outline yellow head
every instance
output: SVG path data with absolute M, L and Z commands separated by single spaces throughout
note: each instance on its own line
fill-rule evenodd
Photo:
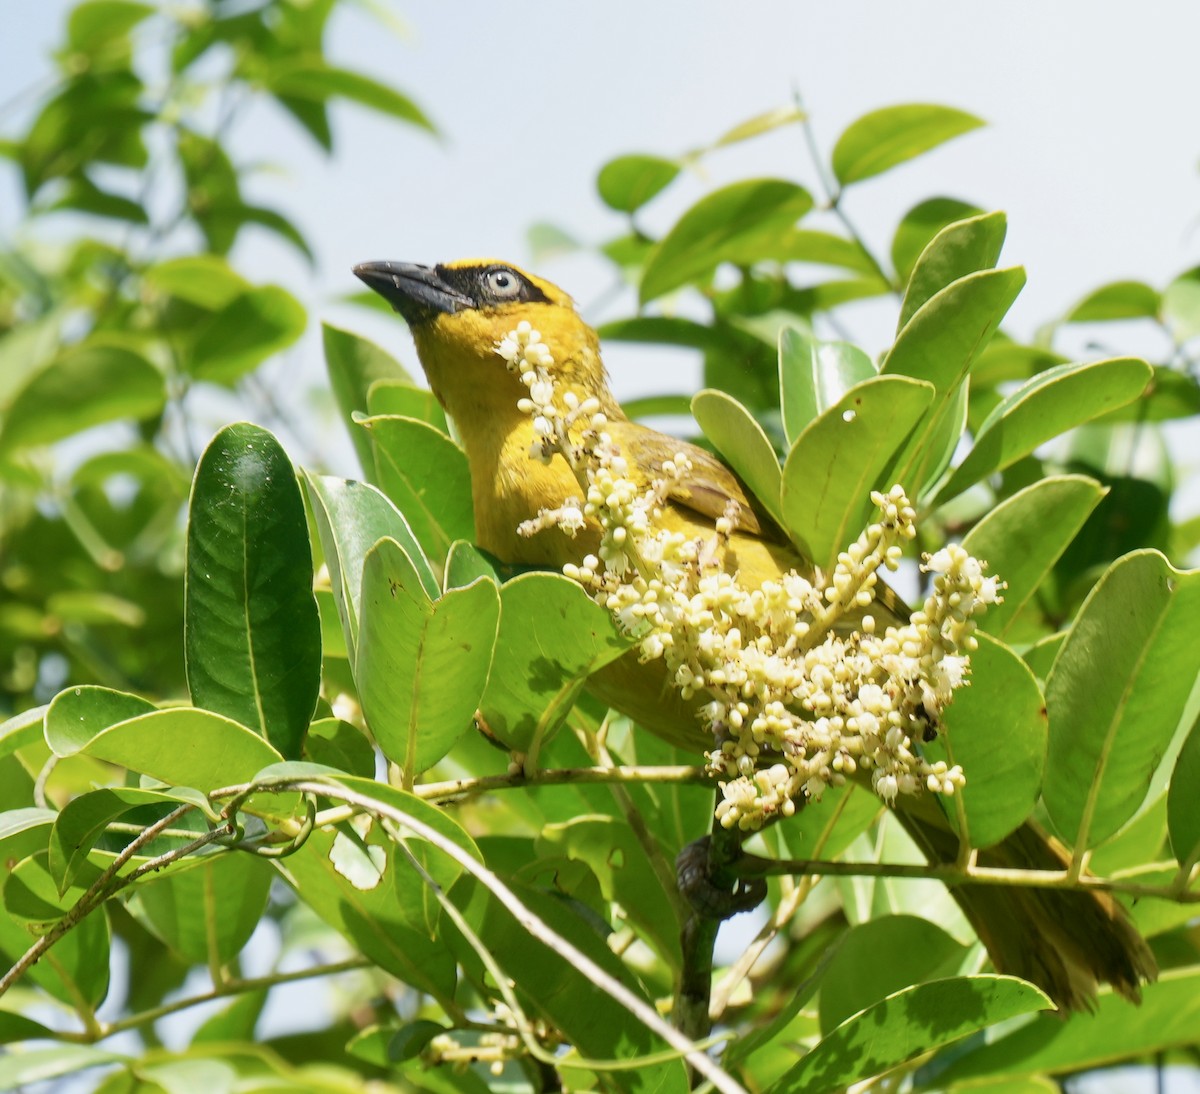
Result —
M 389 302 L 408 321 L 426 377 L 439 401 L 467 435 L 485 422 L 492 428 L 522 417 L 516 405 L 525 392 L 518 378 L 509 373 L 495 346 L 524 319 L 540 331 L 554 358 L 554 378 L 560 383 L 598 397 L 605 412 L 620 415 L 608 389 L 595 332 L 579 316 L 570 297 L 554 285 L 504 262 L 488 259 L 467 259 L 431 267 L 397 262 L 370 262 L 354 267 L 354 273 Z

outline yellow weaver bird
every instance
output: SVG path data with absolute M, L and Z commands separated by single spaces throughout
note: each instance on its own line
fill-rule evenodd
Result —
M 354 273 L 406 318 L 432 391 L 456 425 L 470 464 L 476 533 L 479 545 L 506 562 L 560 568 L 598 550 L 600 529 L 592 525 L 573 539 L 554 527 L 529 538 L 518 534 L 518 525 L 580 493 L 576 477 L 560 455 L 545 463 L 529 457 L 536 438 L 531 416 L 517 406 L 528 391 L 497 353 L 497 344 L 524 319 L 537 329 L 553 355 L 552 378 L 564 389 L 597 399 L 613 441 L 642 485 L 658 477 L 663 463 L 683 451 L 691 461 L 691 473 L 672 485 L 662 519 L 668 527 L 694 537 L 712 538 L 716 520 L 738 508 L 724 563 L 750 589 L 791 569 L 814 570 L 763 512 L 731 470 L 708 452 L 628 420 L 610 391 L 596 333 L 579 316 L 570 297 L 554 285 L 501 261 L 470 259 L 431 267 L 397 262 L 370 262 L 355 267 Z M 1141 983 L 1157 976 L 1154 958 L 1118 903 L 1105 893 L 966 883 L 951 890 L 999 970 L 1034 982 L 1066 1010 L 1090 1007 L 1099 981 L 1137 1001 Z M 696 717 L 699 699 L 686 702 L 668 682 L 661 660 L 642 664 L 632 652 L 592 677 L 590 688 L 600 698 L 648 730 L 685 749 L 700 753 L 714 744 Z M 1062 846 L 1029 822 L 1000 843 L 979 852 L 978 865 L 1011 869 L 1063 871 L 1069 860 Z M 954 863 L 959 842 L 933 795 L 899 798 L 894 810 L 932 863 Z M 908 611 L 885 586 L 873 610 L 884 625 L 905 619 Z

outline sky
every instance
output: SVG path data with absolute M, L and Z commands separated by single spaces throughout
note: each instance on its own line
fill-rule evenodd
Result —
M 334 106 L 335 155 L 324 158 L 286 115 L 268 105 L 248 111 L 233 133 L 234 152 L 243 162 L 275 165 L 252 178 L 247 195 L 292 215 L 315 243 L 316 270 L 263 233 L 244 233 L 233 258 L 248 277 L 284 283 L 309 304 L 312 327 L 304 343 L 266 373 L 285 401 L 324 383 L 316 321 L 324 318 L 374 337 L 417 372 L 412 345 L 400 324 L 335 302 L 358 287 L 349 267 L 369 258 L 430 262 L 489 255 L 529 265 L 528 226 L 548 221 L 589 245 L 625 232 L 625 219 L 602 206 L 595 189 L 596 171 L 614 155 L 637 151 L 672 156 L 706 143 L 740 121 L 802 97 L 825 157 L 846 125 L 868 110 L 901 102 L 939 102 L 976 113 L 989 125 L 849 192 L 844 206 L 872 248 L 886 255 L 895 224 L 913 203 L 939 193 L 1008 212 L 1009 232 L 1002 262 L 1026 266 L 1029 281 L 1005 327 L 1026 340 L 1097 284 L 1134 277 L 1159 286 L 1200 260 L 1200 129 L 1195 122 L 1194 51 L 1200 36 L 1200 5 L 1014 1 L 988 6 L 921 0 L 900 4 L 803 4 L 766 0 L 736 5 L 707 0 L 557 4 L 520 0 L 470 7 L 377 0 L 389 26 L 370 15 L 368 4 L 341 7 L 331 22 L 326 49 L 331 59 L 366 71 L 412 95 L 440 128 L 436 138 L 349 105 Z M 644 210 L 644 227 L 661 232 L 703 193 L 739 178 L 780 175 L 820 190 L 799 129 L 792 127 L 709 157 Z M 66 0 L 22 4 L 20 27 L 0 38 L 0 104 L 45 75 Z M 700 370 L 692 354 L 615 344 L 605 350 L 618 398 L 696 387 Z M 632 312 L 632 292 L 613 294 L 614 274 L 606 262 L 586 254 L 547 260 L 535 270 L 569 290 L 594 322 Z M 892 302 L 847 307 L 840 317 L 852 338 L 874 353 L 886 347 L 895 320 Z M 1152 330 L 1080 331 L 1081 352 L 1090 337 L 1151 355 L 1164 349 Z M 10 230 L 17 205 L 13 173 L 0 167 L 0 231 Z M 353 457 L 340 438 L 320 455 L 349 474 Z M 0 118 L 2 134 L 21 113 Z

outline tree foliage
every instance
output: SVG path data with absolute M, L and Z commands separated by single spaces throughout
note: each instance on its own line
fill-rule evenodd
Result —
M 710 824 L 713 795 L 695 761 L 595 704 L 585 681 L 630 645 L 609 615 L 560 573 L 513 573 L 475 548 L 467 461 L 436 402 L 391 355 L 349 330 L 324 329 L 330 386 L 363 468 L 355 482 L 299 466 L 261 424 L 227 424 L 194 455 L 190 408 L 211 389 L 235 389 L 255 406 L 255 370 L 304 331 L 306 310 L 284 287 L 249 283 L 228 259 L 240 232 L 265 229 L 310 256 L 301 226 L 244 198 L 246 168 L 228 153 L 227 130 L 247 103 L 268 99 L 326 151 L 334 145 L 327 104 L 341 97 L 428 131 L 426 115 L 403 93 L 326 59 L 322 38 L 335 0 L 220 2 L 174 14 L 129 0 L 86 0 L 70 12 L 55 80 L 24 132 L 3 142 L 28 200 L 22 239 L 0 256 L 0 589 L 0 941 L 3 1088 L 94 1069 L 96 1091 L 343 1089 L 483 1090 L 501 1079 L 513 1089 L 687 1090 L 690 1067 L 721 1090 L 830 1091 L 888 1073 L 921 1090 L 1054 1090 L 1055 1077 L 1120 1063 L 1195 1057 L 1200 959 L 1191 922 L 1200 849 L 1195 620 L 1200 576 L 1183 568 L 1200 537 L 1200 522 L 1172 520 L 1175 478 L 1161 426 L 1200 413 L 1193 354 L 1200 327 L 1196 270 L 1161 288 L 1127 281 L 1099 287 L 1025 344 L 1003 327 L 1025 273 L 1000 264 L 1006 219 L 959 198 L 932 196 L 906 213 L 881 251 L 857 235 L 846 211 L 891 169 L 983 123 L 966 112 L 923 103 L 887 107 L 853 122 L 814 169 L 817 194 L 789 174 L 733 182 L 680 209 L 661 239 L 646 234 L 640 214 L 700 159 L 806 117 L 792 105 L 752 119 L 686 154 L 620 156 L 599 169 L 598 195 L 626 223 L 599 251 L 637 295 L 637 313 L 604 325 L 606 340 L 686 346 L 703 354 L 705 390 L 631 404 L 632 415 L 686 411 L 777 521 L 825 564 L 862 528 L 869 489 L 901 481 L 920 506 L 923 550 L 960 538 L 1009 583 L 1006 603 L 987 615 L 972 685 L 952 709 L 949 744 L 969 779 L 951 817 L 967 849 L 990 846 L 1033 816 L 1073 848 L 1072 869 L 1045 884 L 1112 889 L 1151 942 L 1163 972 L 1137 1007 L 1106 992 L 1093 1013 L 1057 1018 L 1031 984 L 995 973 L 939 881 L 922 877 L 913 845 L 869 792 L 850 783 L 758 837 L 759 854 L 827 866 L 774 876 L 758 932 L 716 970 L 717 1049 L 705 1058 L 658 1013 L 688 970 L 673 857 Z M 1158 325 L 1170 349 L 1153 364 L 1115 352 L 1080 362 L 1061 351 L 1074 325 L 1131 320 Z M 877 297 L 896 313 L 895 340 L 877 360 L 840 335 L 847 304 Z M 316 1033 L 255 1035 L 269 998 L 306 1010 Z M 201 1003 L 212 1004 L 183 1044 L 162 1021 Z M 41 225 L 67 214 L 73 234 L 53 245 Z M 561 248 L 567 233 L 540 225 L 532 236 Z

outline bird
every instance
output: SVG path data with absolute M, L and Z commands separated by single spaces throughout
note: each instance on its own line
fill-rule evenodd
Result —
M 551 351 L 555 384 L 595 399 L 615 445 L 640 483 L 653 482 L 666 462 L 685 454 L 691 469 L 672 483 L 660 518 L 668 529 L 711 538 L 719 520 L 733 521 L 722 564 L 751 587 L 791 570 L 814 570 L 729 467 L 708 451 L 628 419 L 611 391 L 597 335 L 561 288 L 508 262 L 492 259 L 465 259 L 434 265 L 377 260 L 356 265 L 352 272 L 405 319 L 431 390 L 455 425 L 469 462 L 477 544 L 508 564 L 560 568 L 598 550 L 601 529 L 589 525 L 573 537 L 553 526 L 531 537 L 518 534 L 518 526 L 580 491 L 576 477 L 560 455 L 546 461 L 529 458 L 538 440 L 532 416 L 517 405 L 529 392 L 496 352 L 499 344 L 522 320 L 531 324 Z M 957 884 L 950 889 L 999 972 L 1016 975 L 1037 985 L 1065 1012 L 1092 1008 L 1100 982 L 1132 1000 L 1140 1001 L 1141 985 L 1157 977 L 1156 959 L 1120 904 L 1107 892 L 1019 886 Z M 712 736 L 697 719 L 697 702 L 670 685 L 660 662 L 642 663 L 632 651 L 591 677 L 588 687 L 597 697 L 642 727 L 686 751 L 702 752 L 713 745 Z M 1030 820 L 993 847 L 978 850 L 979 866 L 1061 872 L 1071 860 L 1063 845 Z M 933 794 L 898 798 L 895 814 L 932 864 L 954 863 L 959 856 L 959 840 Z M 905 620 L 909 612 L 890 588 L 881 584 L 874 611 L 884 625 Z

